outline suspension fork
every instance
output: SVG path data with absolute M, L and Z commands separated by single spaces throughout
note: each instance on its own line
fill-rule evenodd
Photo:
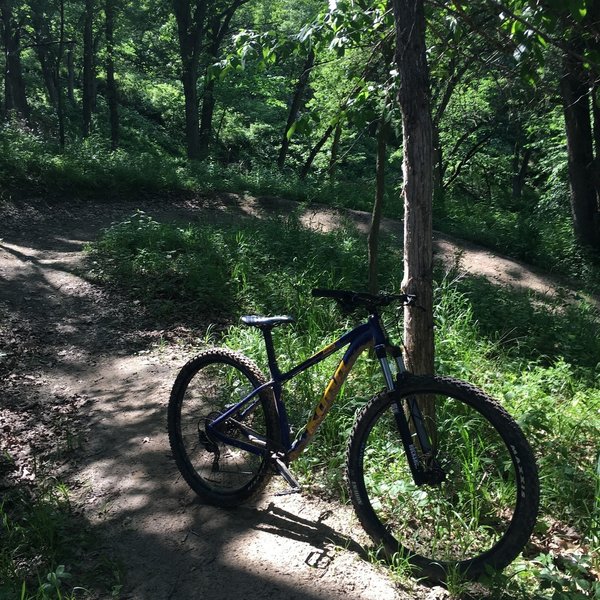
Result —
M 412 396 L 403 398 L 397 397 L 391 404 L 392 410 L 415 484 L 420 485 L 430 482 L 431 478 L 426 473 L 428 465 L 424 465 L 415 446 L 415 436 L 421 449 L 422 455 L 431 457 L 432 447 L 429 435 L 425 426 L 422 412 L 416 399 Z M 409 375 L 404 363 L 401 349 L 396 346 L 376 346 L 375 351 L 383 372 L 389 392 L 398 396 L 397 391 L 402 387 L 402 383 Z M 397 372 L 396 379 L 394 380 L 388 359 L 388 355 L 394 361 Z M 409 417 L 413 423 L 415 435 L 410 431 Z

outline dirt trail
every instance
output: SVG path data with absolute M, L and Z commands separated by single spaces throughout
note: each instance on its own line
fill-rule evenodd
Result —
M 195 350 L 176 344 L 176 332 L 158 331 L 138 307 L 125 303 L 82 278 L 83 244 L 96 238 L 102 228 L 142 207 L 152 217 L 186 221 L 253 218 L 274 208 L 274 201 L 229 196 L 166 205 L 150 200 L 133 204 L 115 201 L 93 206 L 75 202 L 47 206 L 43 201 L 0 207 L 3 224 L 0 245 L 0 314 L 4 324 L 4 343 L 20 346 L 19 358 L 0 386 L 5 402 L 0 408 L 1 451 L 6 450 L 17 458 L 18 477 L 34 479 L 35 442 L 23 446 L 18 430 L 33 426 L 36 414 L 66 414 L 62 429 L 51 429 L 62 440 L 78 449 L 64 461 L 71 487 L 78 492 L 84 516 L 124 564 L 125 583 L 121 597 L 138 600 L 242 598 L 246 600 L 276 598 L 315 600 L 360 599 L 442 598 L 446 593 L 439 588 L 398 589 L 383 571 L 378 570 L 361 557 L 366 538 L 350 510 L 307 495 L 276 496 L 271 489 L 250 505 L 227 511 L 201 505 L 180 477 L 170 456 L 165 429 L 166 402 L 177 371 Z M 463 254 L 462 265 L 502 282 L 513 281 L 540 291 L 554 290 L 553 281 L 530 272 L 524 265 L 498 258 L 470 245 Z M 336 227 L 340 217 L 331 210 L 308 208 L 301 217 L 308 226 L 323 228 Z M 453 241 L 440 236 L 436 247 L 451 264 L 458 249 Z M 348 218 L 363 228 L 367 215 L 349 211 Z M 298 210 L 295 203 L 277 201 L 277 211 Z M 385 225 L 390 231 L 399 226 L 389 221 Z M 75 431 L 76 443 L 68 439 Z

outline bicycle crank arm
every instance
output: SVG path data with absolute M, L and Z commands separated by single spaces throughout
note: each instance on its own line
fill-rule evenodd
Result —
M 298 493 L 301 491 L 301 487 L 299 483 L 288 468 L 279 455 L 273 453 L 271 456 L 274 466 L 279 475 L 283 477 L 290 486 L 290 490 L 283 494 Z M 281 493 L 277 495 L 282 495 Z

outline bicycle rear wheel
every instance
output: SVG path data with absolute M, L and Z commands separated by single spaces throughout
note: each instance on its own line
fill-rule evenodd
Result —
M 250 438 L 267 440 L 265 451 L 259 454 L 224 443 L 211 434 L 206 425 L 246 397 L 253 390 L 267 381 L 254 363 L 239 353 L 226 349 L 213 349 L 202 353 L 185 365 L 179 373 L 172 390 L 168 410 L 168 429 L 171 448 L 177 465 L 187 483 L 204 501 L 221 506 L 233 506 L 239 504 L 258 492 L 267 482 L 273 472 L 269 467 L 269 450 L 279 438 L 279 427 L 272 390 L 266 388 L 241 412 L 236 413 L 219 426 L 221 432 L 232 439 L 259 445 Z
M 453 571 L 474 579 L 488 568 L 502 569 L 515 559 L 531 535 L 537 514 L 539 499 L 539 485 L 535 461 L 529 445 L 515 422 L 501 406 L 475 387 L 449 378 L 407 376 L 397 391 L 376 396 L 363 409 L 358 416 L 349 441 L 347 475 L 350 495 L 361 524 L 376 543 L 381 544 L 388 558 L 399 552 L 423 573 L 436 580 L 445 580 Z M 410 399 L 435 402 L 435 418 L 425 418 L 424 424 L 434 445 L 426 455 L 421 449 L 413 432 L 412 437 L 419 460 L 431 473 L 431 483 L 416 485 L 410 470 L 394 412 L 395 406 L 404 410 Z M 409 425 L 414 432 L 415 426 L 409 417 Z

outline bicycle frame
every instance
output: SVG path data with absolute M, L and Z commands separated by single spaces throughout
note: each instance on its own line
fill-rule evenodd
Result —
M 398 372 L 403 373 L 405 369 L 400 349 L 389 344 L 378 315 L 374 314 L 369 317 L 367 321 L 351 330 L 306 360 L 284 373 L 280 373 L 272 348 L 272 342 L 269 331 L 264 332 L 270 371 L 272 379 L 266 383 L 256 388 L 237 404 L 231 407 L 211 423 L 206 425 L 210 434 L 225 443 L 256 454 L 267 454 L 267 440 L 249 429 L 243 428 L 250 442 L 232 438 L 219 430 L 219 424 L 224 422 L 238 412 L 243 416 L 253 409 L 260 400 L 259 394 L 266 389 L 272 388 L 274 394 L 282 438 L 281 452 L 290 461 L 296 459 L 311 441 L 319 426 L 329 411 L 359 356 L 367 349 L 373 347 L 381 365 L 388 389 L 392 390 L 396 386 L 388 360 L 388 351 L 395 360 Z M 282 397 L 282 385 L 297 375 L 321 362 L 347 345 L 348 346 L 304 430 L 303 434 L 293 443 L 286 409 Z

